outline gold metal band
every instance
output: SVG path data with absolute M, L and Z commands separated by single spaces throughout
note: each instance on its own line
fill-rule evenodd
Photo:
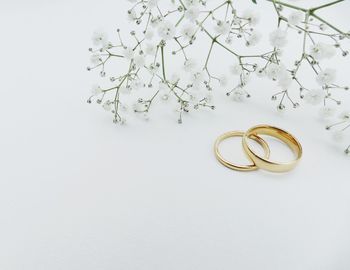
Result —
M 242 142 L 244 150 L 249 157 L 259 168 L 274 172 L 286 172 L 292 170 L 297 165 L 300 160 L 302 156 L 302 146 L 294 136 L 287 132 L 279 128 L 267 125 L 260 125 L 252 128 L 247 131 L 243 136 Z M 258 136 L 258 134 L 271 136 L 276 138 L 284 142 L 295 154 L 296 158 L 288 163 L 279 163 L 273 162 L 267 157 L 261 157 L 250 148 L 248 144 L 248 139 L 253 137 L 251 136 Z
M 250 171 L 257 170 L 258 166 L 255 165 L 257 164 L 241 165 L 237 165 L 224 159 L 221 155 L 219 151 L 219 146 L 222 141 L 228 138 L 233 137 L 243 137 L 245 133 L 241 131 L 230 131 L 218 137 L 214 145 L 214 149 L 215 155 L 218 161 L 223 165 L 231 169 L 239 171 Z M 268 159 L 270 155 L 270 150 L 268 144 L 260 137 L 256 135 L 253 134 L 249 137 L 254 140 L 261 145 L 264 150 L 265 154 L 265 158 Z

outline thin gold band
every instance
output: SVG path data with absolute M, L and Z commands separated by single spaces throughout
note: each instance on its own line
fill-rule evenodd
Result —
M 244 165 L 237 165 L 224 159 L 221 155 L 219 151 L 219 146 L 222 141 L 228 138 L 233 137 L 243 137 L 245 133 L 240 131 L 230 131 L 218 137 L 214 145 L 214 149 L 215 155 L 218 161 L 223 165 L 231 169 L 239 171 L 253 171 L 258 169 L 258 167 L 253 163 L 254 164 Z M 253 135 L 249 137 L 254 140 L 261 145 L 264 150 L 265 154 L 265 157 L 268 159 L 270 155 L 270 150 L 268 144 L 260 137 L 256 135 Z
M 302 156 L 302 146 L 294 136 L 287 132 L 279 128 L 267 125 L 260 125 L 252 128 L 247 131 L 244 135 L 242 141 L 243 147 L 245 151 L 249 157 L 259 168 L 274 172 L 286 172 L 294 169 L 300 160 Z M 279 163 L 273 162 L 267 157 L 261 157 L 250 148 L 248 144 L 248 138 L 252 138 L 252 136 L 256 136 L 259 134 L 266 135 L 274 137 L 279 139 L 285 143 L 295 154 L 296 158 L 290 162 L 284 163 Z

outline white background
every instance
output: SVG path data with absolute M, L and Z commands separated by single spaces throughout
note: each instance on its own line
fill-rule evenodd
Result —
M 148 122 L 132 121 L 125 127 L 114 126 L 111 117 L 96 105 L 87 105 L 90 85 L 98 79 L 96 74 L 86 73 L 91 32 L 100 26 L 112 32 L 116 27 L 129 28 L 125 13 L 129 3 L 114 0 L 88 1 L 0 0 L 1 41 L 0 46 L 1 95 L 0 102 L 0 269 L 7 270 L 91 270 L 119 269 L 124 270 L 194 270 L 232 269 L 251 270 L 350 270 L 350 200 L 349 159 L 341 153 L 347 143 L 335 146 L 317 116 L 317 109 L 307 106 L 281 114 L 276 113 L 275 106 L 269 99 L 274 90 L 270 88 L 272 84 L 253 81 L 250 87 L 253 97 L 248 103 L 234 103 L 222 95 L 217 97 L 217 111 L 196 113 L 185 117 L 183 126 L 176 124 L 176 115 L 169 112 Z M 304 157 L 297 169 L 289 173 L 277 175 L 261 171 L 246 173 L 231 171 L 219 165 L 212 153 L 212 144 L 216 137 L 227 130 L 248 128 L 260 123 L 269 123 L 289 130 L 299 138 L 304 147 Z M 349 26 L 350 1 L 345 1 L 339 8 L 331 9 L 328 16 L 343 26 Z M 339 82 L 350 84 L 347 72 L 350 60 L 339 58 L 336 63 L 339 68 Z M 263 18 L 267 16 L 268 4 L 261 0 L 260 10 Z M 251 6 L 249 1 L 241 1 L 242 6 Z M 280 146 L 274 142 L 273 147 L 278 153 Z M 238 151 L 239 141 L 234 141 Z

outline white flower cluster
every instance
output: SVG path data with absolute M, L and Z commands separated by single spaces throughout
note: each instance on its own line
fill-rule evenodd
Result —
M 345 133 L 344 131 L 350 129 L 350 111 L 344 111 L 338 116 L 338 120 L 334 123 L 326 126 L 327 131 L 328 130 L 334 130 L 333 135 L 334 142 L 341 143 L 344 141 Z M 324 117 L 329 118 L 335 115 L 336 111 L 333 108 L 329 107 L 324 107 L 320 112 L 323 118 Z M 350 144 L 345 150 L 345 154 L 350 155 Z
M 349 52 L 342 47 L 342 41 L 349 38 L 350 34 L 340 30 L 324 19 L 317 15 L 317 11 L 342 2 L 342 0 L 307 9 L 275 0 L 269 1 L 278 22 L 278 27 L 266 33 L 271 46 L 270 50 L 249 55 L 240 53 L 234 47 L 238 40 L 247 47 L 257 46 L 262 36 L 254 27 L 261 21 L 259 15 L 252 9 L 240 12 L 238 4 L 230 0 L 222 0 L 216 7 L 214 1 L 198 0 L 128 0 L 133 6 L 126 12 L 131 22 L 135 23 L 139 30 L 130 32 L 131 42 L 125 42 L 118 28 L 118 42 L 110 41 L 107 34 L 102 31 L 96 31 L 92 38 L 94 48 L 90 48 L 91 54 L 91 65 L 88 70 L 99 69 L 102 77 L 107 77 L 105 65 L 114 59 L 125 62 L 125 71 L 121 75 L 109 77 L 110 85 L 106 87 L 99 85 L 93 86 L 89 103 L 94 99 L 106 110 L 112 112 L 116 123 L 125 123 L 129 109 L 146 120 L 150 118 L 150 110 L 157 101 L 166 102 L 178 112 L 178 122 L 182 123 L 183 115 L 199 108 L 215 109 L 213 102 L 213 90 L 217 88 L 227 88 L 226 95 L 236 101 L 243 101 L 251 96 L 247 89 L 249 82 L 253 76 L 264 77 L 276 82 L 278 92 L 272 95 L 272 100 L 278 101 L 277 110 L 284 110 L 289 102 L 295 109 L 303 101 L 309 104 L 323 106 L 321 115 L 328 117 L 332 115 L 334 109 L 331 104 L 340 105 L 341 101 L 333 96 L 333 89 L 348 90 L 348 87 L 336 85 L 336 70 L 330 67 L 322 67 L 320 61 L 333 57 L 339 52 L 346 57 Z M 230 71 L 236 82 L 232 86 L 225 75 L 217 74 L 211 64 L 215 65 L 214 47 L 225 51 L 232 60 Z M 288 44 L 288 37 L 293 31 L 301 36 L 302 50 L 296 51 L 295 64 L 291 68 L 283 60 L 283 51 Z M 208 51 L 203 57 L 202 61 L 190 56 L 189 50 L 195 46 L 200 35 L 208 40 Z M 306 87 L 302 81 L 301 68 L 305 63 L 314 74 L 316 87 Z M 176 71 L 171 71 L 170 65 L 172 57 L 181 57 L 183 65 Z M 296 88 L 298 96 L 297 100 L 291 94 Z M 127 105 L 133 99 L 132 106 Z

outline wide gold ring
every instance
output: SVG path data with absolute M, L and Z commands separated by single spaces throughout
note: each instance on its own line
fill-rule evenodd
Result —
M 253 171 L 258 169 L 258 167 L 254 163 L 246 165 L 237 165 L 224 159 L 220 153 L 219 148 L 220 143 L 224 140 L 231 137 L 242 137 L 246 134 L 245 133 L 240 131 L 232 131 L 225 133 L 218 137 L 214 145 L 214 149 L 215 155 L 218 161 L 223 165 L 231 169 L 239 171 Z M 251 135 L 250 138 L 254 140 L 261 145 L 265 153 L 265 157 L 268 159 L 270 155 L 270 150 L 268 145 L 262 138 L 257 135 Z
M 294 169 L 300 160 L 302 156 L 302 146 L 294 136 L 287 132 L 279 128 L 267 125 L 260 125 L 252 128 L 247 131 L 244 135 L 242 141 L 243 147 L 245 151 L 251 160 L 255 163 L 257 167 L 273 172 L 286 172 Z M 269 161 L 269 157 L 261 157 L 249 147 L 248 143 L 248 139 L 258 135 L 258 134 L 271 136 L 276 138 L 282 141 L 292 150 L 295 155 L 295 159 L 289 162 L 283 163 L 277 163 L 270 160 Z

